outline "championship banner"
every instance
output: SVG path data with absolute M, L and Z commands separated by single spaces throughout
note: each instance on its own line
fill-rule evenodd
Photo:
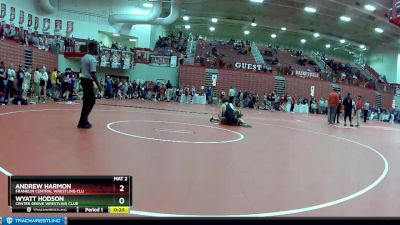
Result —
M 122 54 L 122 66 L 121 68 L 126 70 L 127 69 L 131 69 L 132 67 L 132 53 L 127 51 L 123 51 Z
M 35 17 L 34 28 L 36 31 L 39 27 L 39 18 L 37 17 Z
M 2 18 L 3 19 L 6 15 L 6 4 L 5 3 L 1 3 L 1 4 L 0 18 Z
M 121 65 L 122 51 L 118 50 L 113 50 L 112 48 L 111 53 L 111 68 L 120 69 L 121 69 Z
M 111 51 L 110 49 L 100 48 L 99 56 L 100 58 L 100 67 L 110 67 Z
M 314 72 L 302 71 L 297 71 L 296 70 L 295 75 L 302 78 L 318 78 L 320 77 L 319 73 Z
M 66 31 L 67 35 L 70 35 L 74 30 L 74 22 L 72 21 L 67 21 L 67 30 Z
M 150 65 L 164 67 L 170 67 L 170 65 L 171 57 L 169 56 L 163 56 L 151 55 L 150 58 Z
M 24 16 L 25 15 L 23 10 L 20 10 L 19 15 L 19 24 L 22 25 L 23 24 L 25 19 Z
M 55 20 L 55 30 L 53 31 L 57 32 L 60 32 L 62 29 L 62 20 Z
M 43 21 L 43 31 L 44 33 L 48 33 L 50 29 L 50 19 L 48 18 L 44 18 Z
M 33 17 L 32 14 L 28 14 L 28 27 L 31 27 L 32 25 L 33 20 L 32 22 Z
M 14 21 L 15 19 L 15 12 L 16 14 L 15 9 L 14 7 L 11 7 L 10 14 L 10 22 Z

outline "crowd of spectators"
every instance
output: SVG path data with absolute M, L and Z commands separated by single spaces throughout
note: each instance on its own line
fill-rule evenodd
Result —
M 185 54 L 188 44 L 188 36 L 186 35 L 182 32 L 178 32 L 177 34 L 171 34 L 167 36 L 163 37 L 159 36 L 159 38 L 157 42 L 156 41 L 155 51 L 162 55 L 167 56 Z
M 22 105 L 31 104 L 44 103 L 47 101 L 64 101 L 69 102 L 80 98 L 81 90 L 78 73 L 68 68 L 65 72 L 61 73 L 57 68 L 51 71 L 46 68 L 46 66 L 32 70 L 32 68 L 19 65 L 17 70 L 13 64 L 7 65 L 3 62 L 0 62 L 0 103 L 5 105 L 10 103 L 17 104 L 24 104 Z

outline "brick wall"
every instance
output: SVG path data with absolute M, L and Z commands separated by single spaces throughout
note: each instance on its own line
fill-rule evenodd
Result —
M 206 78 L 206 69 L 205 67 L 187 66 L 181 66 L 180 69 L 179 81 L 179 85 L 181 88 L 192 87 L 190 86 L 195 86 L 196 90 L 200 90 L 201 86 L 204 86 Z
M 387 109 L 392 107 L 394 97 L 393 96 L 391 93 L 382 93 L 382 107 Z
M 266 92 L 271 92 L 274 90 L 275 80 L 274 76 L 270 74 L 233 70 L 219 70 L 218 83 L 217 90 L 219 94 L 222 89 L 227 92 L 231 85 L 238 90 L 256 91 L 261 97 Z M 331 83 L 325 81 L 292 77 L 286 77 L 286 89 L 288 94 L 291 95 L 295 94 L 298 97 L 309 97 L 311 86 L 315 86 L 315 97 L 318 99 L 323 98 L 327 98 L 329 94 L 332 90 Z M 181 66 L 180 71 L 180 81 L 181 87 L 189 87 L 195 84 L 196 90 L 205 84 L 206 71 L 205 67 L 187 66 Z M 363 96 L 363 100 L 368 100 L 374 105 L 376 101 L 376 91 L 348 85 L 341 85 L 342 89 L 342 96 L 348 95 L 346 94 L 350 92 L 354 98 L 359 95 Z M 388 93 L 382 93 L 382 108 L 390 108 L 392 105 L 393 96 Z
M 21 65 L 25 65 L 24 56 L 24 46 L 20 44 L 13 41 L 8 40 L 0 41 L 0 61 L 4 61 L 8 67 L 12 62 L 16 66 Z M 54 55 L 49 52 L 32 47 L 29 48 L 32 49 L 33 69 L 41 66 L 46 65 L 49 70 L 53 70 L 53 69 L 58 67 L 58 59 L 57 55 Z
M 324 98 L 326 98 L 330 91 L 332 91 L 332 88 L 330 83 L 325 81 L 309 79 L 300 78 L 296 77 L 286 77 L 286 89 L 288 94 L 291 95 L 296 95 L 296 97 L 310 97 L 311 93 L 311 86 L 315 86 L 315 90 L 314 95 L 317 99 Z
M 12 63 L 16 66 L 25 64 L 24 63 L 24 53 L 23 51 L 24 47 L 23 46 L 12 41 L 6 40 L 2 40 L 4 41 L 0 41 L 0 61 L 4 61 L 7 67 L 8 66 Z
M 53 68 L 58 68 L 58 56 L 46 51 L 37 49 L 38 48 L 31 48 L 32 50 L 32 64 L 33 68 L 39 68 L 44 65 L 46 66 L 48 70 L 52 71 L 55 69 Z
M 255 92 L 259 94 L 259 96 L 263 96 L 267 92 L 271 92 L 274 90 L 275 80 L 274 76 L 271 74 L 244 71 L 236 70 L 232 70 L 226 69 L 228 70 L 219 70 L 218 78 L 218 82 L 217 89 L 219 94 L 223 89 L 226 93 L 231 86 L 239 90 L 246 91 Z

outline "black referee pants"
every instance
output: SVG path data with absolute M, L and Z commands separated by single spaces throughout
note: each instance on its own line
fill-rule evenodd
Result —
M 88 124 L 88 117 L 92 110 L 95 104 L 96 100 L 94 90 L 93 80 L 82 78 L 81 79 L 81 85 L 83 89 L 83 103 L 79 125 L 84 125 Z

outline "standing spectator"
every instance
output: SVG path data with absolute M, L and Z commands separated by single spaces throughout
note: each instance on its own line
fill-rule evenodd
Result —
M 231 86 L 229 90 L 229 103 L 233 104 L 235 95 L 236 93 L 235 89 Z
M 46 67 L 44 66 L 42 66 L 42 68 L 40 72 L 40 85 L 41 89 L 40 94 L 42 102 L 45 103 L 45 102 L 47 98 L 47 88 L 46 90 L 48 80 L 49 78 L 48 73 L 46 71 Z
M 344 126 L 347 126 L 347 117 L 348 117 L 350 122 L 350 126 L 353 127 L 352 121 L 352 117 L 353 101 L 349 92 L 347 96 L 343 101 L 343 104 L 345 113 L 344 118 Z
M 7 77 L 7 82 L 6 93 L 5 100 L 8 102 L 9 97 L 13 98 L 14 96 L 14 90 L 15 82 L 17 78 L 16 77 L 16 73 L 13 67 L 13 63 L 12 65 L 11 63 L 10 68 L 8 68 L 6 73 Z
M 5 84 L 7 76 L 6 73 L 6 68 L 4 64 L 4 62 L 0 62 L 0 93 L 4 94 L 5 90 Z
M 339 102 L 339 94 L 335 91 L 334 91 L 329 94 L 328 102 L 329 106 L 328 120 L 329 124 L 333 125 L 335 122 L 336 112 Z
M 27 67 L 25 73 L 24 72 L 24 77 L 22 87 L 23 92 L 22 97 L 25 100 L 27 100 L 27 97 L 29 93 L 30 88 L 30 84 L 32 77 L 31 72 L 31 68 L 29 67 Z
M 172 92 L 171 93 L 173 86 L 172 88 L 172 83 L 171 85 L 170 80 L 168 80 L 166 86 L 166 96 L 167 102 L 170 102 L 171 98 Z
M 358 99 L 356 103 L 356 114 L 357 122 L 356 127 L 360 127 L 361 116 L 363 108 L 364 105 L 362 100 L 362 96 L 358 96 Z
M 296 101 L 297 96 L 295 95 L 294 94 L 291 98 L 291 100 L 290 105 L 291 103 L 290 108 L 290 112 L 293 113 L 294 113 L 294 112 Z
M 51 90 L 50 94 L 52 98 L 56 101 L 58 98 L 58 96 L 56 96 L 58 91 L 58 71 L 59 70 L 55 69 L 51 72 L 50 78 L 51 84 Z
M 339 124 L 340 124 L 339 118 L 340 118 L 342 107 L 342 99 L 340 95 L 339 96 L 339 103 L 337 107 L 336 118 L 336 123 Z
M 166 88 L 165 84 L 163 82 L 160 89 L 160 101 L 164 101 L 165 99 L 165 94 L 167 89 Z
M 106 99 L 113 98 L 113 84 L 111 79 L 110 76 L 107 76 L 106 79 L 105 89 L 106 89 L 105 93 L 105 97 Z
M 25 74 L 24 69 L 20 64 L 19 67 L 19 68 L 17 72 L 17 94 L 21 96 L 22 92 L 22 85 L 24 78 Z
M 364 116 L 363 114 L 364 118 L 364 123 L 366 123 L 368 118 L 369 111 L 370 105 L 369 101 L 366 101 L 363 107 L 363 112 Z
M 40 84 L 41 76 L 40 72 L 38 68 L 36 68 L 36 69 L 33 76 L 33 95 L 35 96 L 36 100 L 37 101 L 38 101 L 41 93 L 40 92 Z

